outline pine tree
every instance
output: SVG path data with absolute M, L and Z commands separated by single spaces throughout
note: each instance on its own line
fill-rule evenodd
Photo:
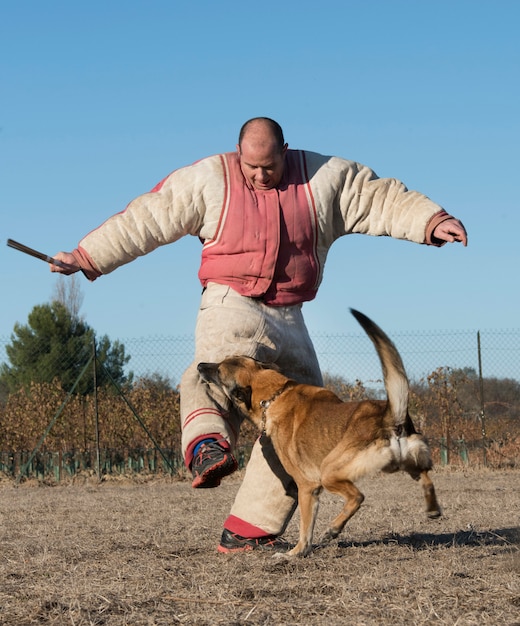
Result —
M 125 374 L 124 368 L 130 359 L 125 353 L 124 345 L 117 341 L 112 344 L 106 335 L 97 340 L 93 329 L 76 315 L 71 313 L 65 304 L 56 300 L 49 304 L 35 306 L 29 315 L 27 325 L 16 324 L 11 339 L 11 343 L 5 346 L 10 365 L 3 363 L 0 368 L 0 387 L 12 392 L 27 386 L 32 382 L 51 382 L 57 379 L 64 390 L 70 391 L 84 367 L 93 354 L 94 340 L 96 344 L 97 361 L 109 371 L 112 378 L 119 386 L 131 383 L 133 374 Z M 83 395 L 92 392 L 94 387 L 93 369 L 86 372 L 75 388 L 75 392 Z M 97 385 L 102 386 L 108 384 L 109 379 L 103 368 L 98 368 Z

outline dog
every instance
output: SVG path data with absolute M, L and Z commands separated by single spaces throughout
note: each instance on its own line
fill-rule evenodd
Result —
M 312 550 L 312 541 L 320 494 L 323 489 L 343 497 L 344 507 L 331 524 L 320 542 L 325 543 L 338 537 L 347 522 L 360 509 L 364 496 L 354 483 L 366 474 L 380 471 L 391 473 L 402 470 L 421 483 L 426 504 L 427 515 L 431 518 L 440 517 L 441 511 L 429 473 L 433 465 L 427 441 L 416 430 L 408 411 L 409 384 L 402 360 L 395 346 L 385 333 L 363 313 L 350 309 L 373 343 L 381 362 L 387 401 L 344 402 L 328 389 L 299 383 L 286 377 L 276 366 L 242 356 L 229 357 L 219 363 L 200 363 L 197 368 L 203 380 L 218 387 L 239 411 L 269 437 L 282 465 L 297 485 L 300 514 L 299 541 L 287 554 L 291 556 L 307 556 Z

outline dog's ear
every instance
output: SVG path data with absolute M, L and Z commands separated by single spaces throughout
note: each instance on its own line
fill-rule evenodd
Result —
M 272 370 L 281 373 L 281 371 L 280 367 L 276 364 L 272 362 L 260 362 L 259 360 L 258 364 L 262 367 L 262 369 Z
M 252 390 L 251 386 L 242 387 L 236 386 L 232 389 L 231 394 L 232 398 L 238 403 L 244 404 L 248 412 L 252 407 Z

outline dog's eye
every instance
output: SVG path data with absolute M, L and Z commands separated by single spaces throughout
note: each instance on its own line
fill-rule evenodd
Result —
M 250 409 L 251 406 L 251 387 L 241 387 L 235 386 L 231 392 L 232 397 L 238 402 L 243 404 Z
M 232 391 L 232 396 L 237 400 L 243 402 L 245 398 L 243 388 L 239 387 L 235 387 Z

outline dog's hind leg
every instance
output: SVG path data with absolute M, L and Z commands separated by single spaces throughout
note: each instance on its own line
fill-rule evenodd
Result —
M 348 521 L 359 509 L 364 500 L 364 496 L 352 482 L 346 480 L 341 482 L 333 481 L 323 482 L 324 489 L 332 493 L 337 494 L 343 497 L 345 501 L 343 508 L 339 515 L 334 519 L 321 539 L 321 543 L 326 543 L 338 537 L 341 532 Z
M 402 455 L 401 464 L 401 468 L 406 472 L 416 481 L 420 482 L 426 503 L 426 513 L 429 518 L 438 518 L 441 514 L 441 509 L 438 503 L 433 483 L 428 473 L 432 466 L 430 451 L 422 436 L 416 433 L 399 440 Z
M 407 471 L 414 480 L 419 481 L 422 487 L 426 505 L 426 512 L 428 517 L 433 519 L 441 516 L 441 509 L 436 496 L 434 485 L 426 469 L 419 472 Z

